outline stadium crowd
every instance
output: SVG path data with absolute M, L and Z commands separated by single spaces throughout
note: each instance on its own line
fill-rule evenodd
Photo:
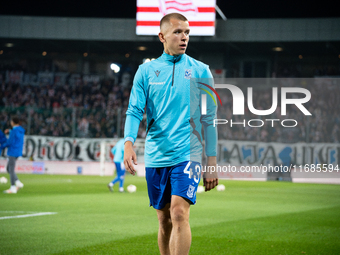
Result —
M 122 86 L 118 79 L 104 79 L 89 82 L 80 77 L 76 85 L 50 83 L 35 85 L 18 83 L 6 80 L 6 75 L 10 69 L 0 68 L 1 93 L 0 110 L 0 129 L 8 128 L 9 119 L 11 114 L 18 114 L 24 121 L 23 126 L 31 136 L 32 135 L 101 138 L 123 136 L 123 131 L 126 111 L 130 94 L 131 82 L 126 86 Z M 218 118 L 242 123 L 245 119 L 245 125 L 219 125 L 219 139 L 254 141 L 273 142 L 329 142 L 334 143 L 339 142 L 340 134 L 340 105 L 336 102 L 336 98 L 340 93 L 340 87 L 329 84 L 317 84 L 308 88 L 312 95 L 318 95 L 318 100 L 312 100 L 305 105 L 313 115 L 309 117 L 304 115 L 297 107 L 288 106 L 286 119 L 295 119 L 299 124 L 293 128 L 286 128 L 276 121 L 273 128 L 270 121 L 266 123 L 265 119 L 283 119 L 280 113 L 280 106 L 272 115 L 259 117 L 249 112 L 246 106 L 244 116 L 232 116 L 232 101 L 231 94 L 221 94 L 222 104 L 218 111 Z M 272 102 L 271 88 L 255 90 L 253 96 L 255 109 L 270 109 Z M 265 124 L 260 128 L 254 128 L 247 125 L 249 119 L 262 119 Z M 145 138 L 146 121 L 144 119 L 140 126 L 138 137 Z M 260 125 L 257 121 L 251 125 Z
M 9 84 L 3 83 L 1 87 L 2 98 L 1 107 L 1 122 L 2 128 L 8 121 L 8 112 L 14 112 L 21 115 L 23 120 L 26 120 L 25 126 L 29 125 L 30 135 L 64 136 L 72 136 L 72 128 L 76 128 L 78 137 L 111 137 L 116 133 L 118 113 L 121 107 L 126 108 L 128 102 L 129 94 L 128 90 L 124 90 L 118 86 L 109 81 L 98 84 L 90 84 L 77 86 L 76 88 L 69 88 L 69 86 L 55 87 L 48 85 L 37 86 L 27 85 Z M 76 123 L 72 120 L 75 116 Z

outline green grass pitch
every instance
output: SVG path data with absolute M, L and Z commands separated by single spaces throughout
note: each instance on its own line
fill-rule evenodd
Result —
M 26 186 L 16 194 L 3 194 L 2 191 L 8 188 L 9 184 L 0 184 L 0 218 L 40 212 L 54 212 L 58 214 L 23 218 L 0 219 L 0 254 L 45 254 L 139 254 L 158 254 L 157 237 L 158 224 L 155 210 L 149 207 L 145 178 L 127 176 L 124 187 L 134 183 L 137 187 L 137 193 L 110 193 L 106 185 L 113 177 L 87 176 L 37 175 L 23 174 L 18 176 Z M 340 254 L 340 185 L 304 184 L 276 182 L 222 181 L 227 190 L 220 192 L 215 190 L 197 195 L 197 204 L 191 207 L 190 221 L 192 232 L 192 243 L 190 254 L 231 254 L 235 255 L 244 254 Z

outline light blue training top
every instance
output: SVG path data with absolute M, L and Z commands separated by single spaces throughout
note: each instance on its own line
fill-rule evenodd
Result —
M 147 122 L 147 134 L 145 144 L 145 167 L 164 167 L 173 166 L 181 162 L 190 160 L 200 162 L 202 157 L 202 142 L 203 138 L 201 132 L 203 123 L 205 138 L 205 151 L 207 156 L 216 156 L 217 136 L 216 128 L 213 125 L 213 119 L 216 118 L 216 107 L 211 96 L 207 95 L 208 106 L 206 115 L 201 115 L 200 108 L 201 93 L 207 93 L 198 88 L 204 87 L 196 82 L 194 78 L 205 78 L 210 81 L 210 86 L 214 86 L 212 76 L 208 66 L 192 58 L 185 54 L 176 56 L 172 56 L 165 53 L 157 59 L 140 65 L 135 75 L 129 103 L 125 125 L 125 141 L 130 141 L 134 143 L 136 139 L 140 122 L 143 118 L 144 109 L 146 108 Z
M 111 150 L 111 151 L 114 156 L 114 157 L 113 161 L 119 163 L 119 162 L 123 162 L 124 160 L 124 139 L 120 139 L 122 140 L 119 140 L 116 144 Z

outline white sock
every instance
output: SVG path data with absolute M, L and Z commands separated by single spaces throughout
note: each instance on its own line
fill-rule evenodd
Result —
M 120 192 L 123 192 L 124 190 L 123 186 L 122 188 L 121 186 L 119 189 Z
M 113 187 L 113 185 L 111 181 L 108 185 L 111 187 Z
M 11 185 L 10 190 L 15 190 L 16 192 L 17 189 L 15 185 Z

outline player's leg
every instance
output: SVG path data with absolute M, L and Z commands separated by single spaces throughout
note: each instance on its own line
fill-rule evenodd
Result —
M 120 181 L 119 174 L 118 174 L 120 171 L 120 163 L 116 162 L 114 162 L 116 167 L 116 172 L 117 176 L 108 184 L 108 187 L 111 192 L 113 192 L 113 187 L 116 182 Z
M 9 156 L 8 162 L 8 166 L 6 167 L 8 167 L 7 171 L 9 172 L 10 176 L 11 185 L 15 185 L 15 183 L 18 179 L 17 174 L 16 176 L 15 170 L 16 158 L 14 157 Z
M 124 187 L 125 173 L 125 169 L 124 164 L 125 163 L 121 162 L 121 169 L 119 173 L 119 182 L 120 182 L 119 186 L 119 190 L 120 192 L 124 192 Z
M 5 191 L 5 193 L 16 193 L 17 191 L 16 183 L 18 180 L 18 178 L 15 172 L 15 168 L 16 158 L 14 157 L 9 156 L 8 158 L 7 169 L 8 174 L 9 172 L 11 185 L 10 189 Z M 20 183 L 22 184 L 21 181 Z
M 170 250 L 169 246 L 171 233 L 172 229 L 172 224 L 170 214 L 170 205 L 168 202 L 165 207 L 159 210 L 156 210 L 159 223 L 158 240 L 158 244 L 160 252 L 161 255 L 168 255 L 170 254 Z
M 117 174 L 116 178 L 110 183 L 114 184 L 120 180 L 119 175 L 121 171 L 121 166 L 120 162 L 114 162 L 116 167 L 116 174 Z
M 188 254 L 191 246 L 191 232 L 189 223 L 190 205 L 196 203 L 196 195 L 197 189 L 200 179 L 200 164 L 196 162 L 191 162 L 187 161 L 178 164 L 172 167 L 170 176 L 171 188 L 171 202 L 170 213 L 173 227 L 170 240 L 170 246 L 171 254 Z
M 120 178 L 117 172 L 117 175 L 111 182 L 113 185 L 119 181 L 120 181 Z
M 150 203 L 150 206 L 153 206 L 156 210 L 159 223 L 158 242 L 160 253 L 161 255 L 165 255 L 170 254 L 169 244 L 170 240 L 171 232 L 172 227 L 170 217 L 170 210 L 169 212 L 171 197 L 171 189 L 169 177 L 169 168 L 166 167 L 162 168 L 154 168 L 146 167 L 146 178 Z
M 190 206 L 189 202 L 185 199 L 177 195 L 173 195 L 171 201 L 170 213 L 171 215 L 172 229 L 170 241 L 170 249 L 172 255 L 189 254 L 191 243 L 191 232 L 189 222 Z

